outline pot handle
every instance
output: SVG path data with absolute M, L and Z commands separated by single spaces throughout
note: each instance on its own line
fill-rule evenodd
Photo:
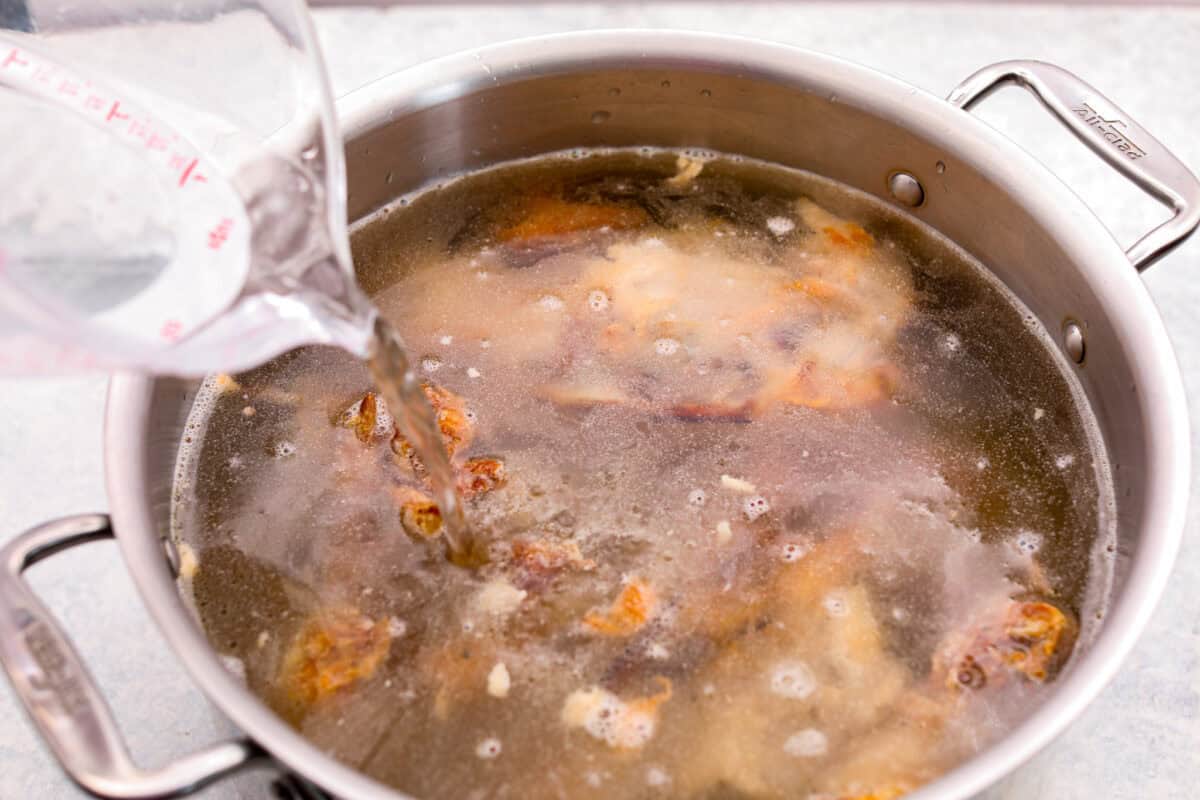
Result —
M 220 743 L 155 770 L 141 770 L 133 763 L 108 706 L 73 646 L 22 577 L 23 571 L 43 559 L 80 544 L 114 537 L 107 515 L 80 515 L 49 522 L 19 535 L 0 549 L 0 659 L 21 702 L 66 772 L 84 790 L 99 797 L 126 800 L 138 798 L 169 798 L 187 794 L 262 757 L 262 751 L 247 739 Z
M 1200 223 L 1200 180 L 1160 143 L 1114 104 L 1081 79 L 1060 67 L 1034 60 L 1013 60 L 984 67 L 966 79 L 947 96 L 951 104 L 969 110 L 1003 85 L 1016 84 L 1032 92 L 1044 106 L 1084 144 L 1141 189 L 1174 212 L 1172 217 L 1143 236 L 1125 252 L 1138 271 L 1144 270 L 1191 235 Z

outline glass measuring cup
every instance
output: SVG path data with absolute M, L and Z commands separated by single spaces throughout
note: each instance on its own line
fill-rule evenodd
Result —
M 299 344 L 326 342 L 366 355 L 374 312 L 353 283 L 345 220 L 344 163 L 328 85 L 311 21 L 301 0 L 172 4 L 122 0 L 75 4 L 34 1 L 23 30 L 0 30 L 0 111 L 9 139 L 0 154 L 0 349 L 0 373 L 29 374 L 116 368 L 191 375 L 250 367 Z

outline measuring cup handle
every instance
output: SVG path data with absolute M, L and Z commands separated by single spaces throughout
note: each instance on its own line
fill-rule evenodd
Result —
M 182 796 L 259 759 L 263 754 L 250 740 L 222 742 L 156 770 L 143 771 L 133 763 L 109 708 L 80 657 L 49 612 L 34 595 L 22 575 L 25 569 L 59 552 L 89 542 L 114 537 L 106 515 L 79 515 L 50 522 L 19 535 L 0 550 L 0 659 L 23 706 L 64 769 L 79 786 L 95 796 L 125 800 Z

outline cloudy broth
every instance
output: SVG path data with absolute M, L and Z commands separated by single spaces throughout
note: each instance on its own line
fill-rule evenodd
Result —
M 259 696 L 325 751 L 416 797 L 894 798 L 918 787 L 995 740 L 1030 710 L 1104 611 L 1112 536 L 1111 492 L 1094 424 L 1066 367 L 1031 316 L 966 254 L 874 200 L 809 174 L 733 157 L 646 150 L 565 154 L 492 168 L 403 199 L 358 227 L 353 243 L 360 280 L 404 340 L 436 413 L 478 556 L 467 569 L 449 564 L 427 471 L 396 428 L 364 365 L 330 348 L 301 349 L 248 374 L 211 378 L 194 415 L 206 430 L 181 457 L 181 489 L 175 513 L 185 584 L 210 639 Z

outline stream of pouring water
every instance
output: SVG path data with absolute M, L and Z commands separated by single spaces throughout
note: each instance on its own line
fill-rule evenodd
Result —
M 395 328 L 381 316 L 376 315 L 368 363 L 375 382 L 395 420 L 400 432 L 411 445 L 423 465 L 441 515 L 449 560 L 461 566 L 476 566 L 486 561 L 483 545 L 471 533 L 464 518 L 453 469 L 443 442 L 436 415 L 425 395 L 419 379 L 412 369 L 402 342 Z

